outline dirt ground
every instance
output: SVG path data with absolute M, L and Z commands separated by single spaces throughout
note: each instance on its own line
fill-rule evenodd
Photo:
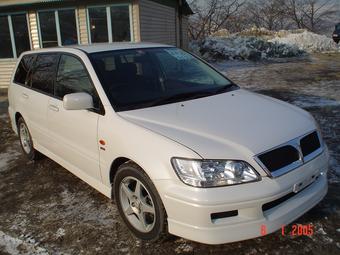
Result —
M 214 246 L 205 245 L 174 237 L 161 242 L 151 243 L 136 240 L 129 232 L 118 215 L 117 208 L 108 199 L 48 158 L 35 162 L 28 162 L 21 152 L 18 140 L 10 128 L 7 112 L 7 100 L 5 90 L 0 93 L 0 232 L 0 254 L 171 254 L 175 253 L 192 254 L 334 254 L 340 254 L 340 54 L 322 54 L 304 58 L 280 62 L 256 63 L 243 62 L 215 63 L 217 67 L 226 73 L 231 79 L 242 87 L 278 98 L 302 107 L 312 113 L 320 124 L 325 139 L 331 154 L 329 178 L 329 191 L 325 199 L 318 205 L 302 217 L 295 221 L 294 224 L 313 224 L 314 232 L 313 236 L 282 236 L 280 231 L 260 238 L 236 243 Z

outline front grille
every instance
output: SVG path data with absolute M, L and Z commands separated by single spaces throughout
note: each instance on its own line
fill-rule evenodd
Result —
M 320 154 L 323 150 L 317 131 L 308 134 L 297 138 L 292 140 L 273 149 L 260 154 L 255 157 L 255 159 L 260 165 L 269 175 L 273 177 L 277 177 L 286 173 L 302 165 L 306 162 L 312 159 Z
M 280 147 L 278 148 L 263 154 L 259 156 L 258 157 L 268 170 L 271 172 L 275 171 L 288 165 L 294 162 L 299 160 L 299 154 L 298 150 L 294 147 L 290 145 L 285 145 L 287 146 Z
M 304 157 L 312 153 L 321 147 L 321 146 L 317 132 L 314 132 L 302 138 L 300 141 L 301 150 Z

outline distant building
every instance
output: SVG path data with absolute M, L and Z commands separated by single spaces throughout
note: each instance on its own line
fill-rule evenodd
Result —
M 187 33 L 188 15 L 193 13 L 185 0 L 69 0 L 2 0 L 0 4 L 0 87 L 7 87 L 17 58 L 24 51 L 34 49 L 75 44 L 90 44 L 104 42 L 130 41 L 135 42 L 141 41 L 163 43 L 186 48 L 188 43 Z

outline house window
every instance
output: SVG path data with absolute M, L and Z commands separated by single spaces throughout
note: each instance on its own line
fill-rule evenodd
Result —
M 88 20 L 90 36 L 91 43 L 104 42 L 110 42 L 131 41 L 132 39 L 131 21 L 130 6 L 128 5 L 113 5 L 115 6 L 99 7 L 88 7 Z
M 38 12 L 39 20 L 39 28 L 41 44 L 42 48 L 68 45 L 79 44 L 77 22 L 76 17 L 76 13 L 75 9 L 65 9 L 63 10 L 56 10 L 40 11 Z
M 42 46 L 43 48 L 47 47 L 51 47 L 58 46 L 57 29 L 56 30 L 55 12 L 53 11 L 43 12 L 39 13 L 39 18 L 40 30 Z
M 77 24 L 75 10 L 60 10 L 59 12 L 58 10 L 59 18 L 60 29 L 61 43 L 63 45 L 69 45 L 76 44 L 78 43 L 78 39 Z
M 28 29 L 27 20 L 26 14 L 15 14 L 9 15 L 0 16 L 0 39 L 1 37 L 0 44 L 0 58 L 16 58 L 24 51 L 30 50 L 30 41 Z
M 98 42 L 108 42 L 108 34 L 107 19 L 107 15 L 106 8 L 104 7 L 101 7 L 97 8 L 89 8 L 89 18 L 90 24 L 91 38 L 91 42 L 95 43 Z
M 16 49 L 16 55 L 18 56 L 23 52 L 29 50 L 30 50 L 30 40 L 27 23 L 27 16 L 24 14 L 17 14 L 15 15 L 11 15 L 13 31 Z
M 112 39 L 114 41 L 129 41 L 131 40 L 130 31 L 130 25 L 129 8 L 126 6 L 117 6 L 115 7 L 111 7 L 111 19 Z

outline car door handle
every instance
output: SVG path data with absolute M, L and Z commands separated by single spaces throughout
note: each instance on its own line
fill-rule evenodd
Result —
M 59 110 L 59 108 L 57 106 L 53 105 L 49 105 L 49 109 L 53 111 L 58 112 Z
M 28 99 L 29 97 L 27 94 L 23 93 L 22 92 L 22 96 L 24 99 Z

